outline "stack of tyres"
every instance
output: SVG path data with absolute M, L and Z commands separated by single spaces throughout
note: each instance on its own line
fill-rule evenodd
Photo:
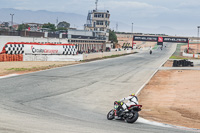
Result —
M 21 54 L 16 55 L 14 54 L 0 54 L 0 62 L 9 61 L 23 61 L 23 55 Z
M 3 59 L 5 61 L 7 61 L 7 57 L 5 53 Z
M 23 56 L 24 55 L 20 54 L 20 61 L 23 61 Z
M 0 62 L 4 61 L 3 60 L 3 58 L 1 57 L 3 57 L 1 53 L 0 55 Z
M 8 55 L 8 59 L 6 60 L 11 61 L 11 55 Z
M 173 67 L 177 67 L 177 60 L 174 60 L 173 63 Z
M 16 55 L 13 55 L 13 61 L 16 61 Z
M 194 66 L 193 62 L 186 60 L 174 60 L 173 63 L 173 67 L 187 67 L 189 66 L 193 67 Z
M 15 54 L 16 58 L 16 62 L 17 61 L 20 59 L 18 57 L 20 56 L 16 55 Z

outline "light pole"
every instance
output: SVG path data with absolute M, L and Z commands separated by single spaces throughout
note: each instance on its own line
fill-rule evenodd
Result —
M 133 48 L 134 43 L 133 38 L 135 36 L 132 36 L 132 50 Z M 133 33 L 133 24 L 135 23 L 132 23 L 132 35 Z
M 197 44 L 198 42 L 197 47 L 197 53 L 198 55 L 199 43 L 199 30 L 200 26 L 197 26 L 198 30 L 197 36 L 198 38 L 197 37 L 198 41 Z
M 133 24 L 135 23 L 132 23 L 132 34 L 133 32 Z
M 13 18 L 14 14 L 10 14 L 11 16 L 11 20 L 12 30 L 13 28 Z

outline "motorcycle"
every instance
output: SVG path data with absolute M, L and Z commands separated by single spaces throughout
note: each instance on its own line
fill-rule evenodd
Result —
M 133 123 L 138 119 L 139 115 L 139 113 L 137 112 L 141 111 L 141 109 L 142 105 L 132 105 L 127 109 L 129 110 L 125 112 L 122 107 L 122 106 L 124 103 L 125 102 L 115 101 L 114 104 L 114 109 L 112 109 L 112 110 L 108 112 L 107 117 L 108 120 L 114 120 L 112 119 L 119 120 L 124 120 L 124 121 L 129 123 Z

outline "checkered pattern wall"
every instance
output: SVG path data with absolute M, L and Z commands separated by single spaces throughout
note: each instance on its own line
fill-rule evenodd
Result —
M 23 54 L 24 52 L 24 44 L 7 44 L 6 46 L 5 44 L 6 54 Z
M 76 55 L 77 54 L 77 50 L 75 46 L 65 45 L 63 45 L 63 50 L 64 48 L 63 55 Z
M 47 45 L 33 44 L 29 44 L 23 43 L 25 44 L 21 43 L 23 44 L 17 43 L 19 44 L 14 43 L 16 44 L 6 44 L 4 48 L 6 54 L 17 54 L 15 55 L 20 54 L 41 54 L 41 55 L 43 54 L 48 55 L 46 54 L 63 55 L 75 55 L 77 54 L 77 50 L 75 45 Z

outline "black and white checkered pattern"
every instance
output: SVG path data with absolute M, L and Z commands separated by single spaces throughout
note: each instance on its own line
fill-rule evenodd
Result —
M 24 52 L 24 44 L 8 44 L 5 46 L 6 54 L 23 54 Z
M 77 54 L 77 50 L 75 46 L 65 45 L 63 45 L 63 50 L 64 48 L 63 55 L 76 55 Z

